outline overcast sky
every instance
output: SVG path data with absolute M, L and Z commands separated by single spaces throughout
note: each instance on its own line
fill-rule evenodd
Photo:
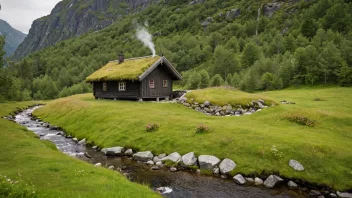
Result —
M 7 21 L 12 27 L 18 30 L 27 34 L 34 20 L 39 18 L 43 16 L 49 15 L 51 11 L 57 3 L 62 0 L 0 0 L 1 7 L 0 14 L 0 19 Z

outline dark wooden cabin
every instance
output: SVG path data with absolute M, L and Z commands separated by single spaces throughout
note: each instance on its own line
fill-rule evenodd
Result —
M 137 99 L 141 100 L 144 99 L 162 99 L 160 98 L 168 99 L 172 93 L 172 89 L 173 81 L 183 79 L 179 73 L 164 56 L 146 57 L 127 59 L 125 60 L 121 53 L 118 61 L 111 61 L 106 65 L 89 76 L 87 77 L 86 81 L 93 84 L 93 92 L 96 99 L 102 98 L 107 99 Z

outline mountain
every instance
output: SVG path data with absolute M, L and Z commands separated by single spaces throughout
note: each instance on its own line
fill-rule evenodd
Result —
M 51 46 L 60 41 L 74 37 L 76 37 L 88 32 L 93 32 L 104 28 L 110 25 L 115 21 L 131 13 L 137 12 L 145 8 L 155 0 L 93 0 L 89 1 L 83 0 L 65 0 L 58 3 L 48 16 L 43 17 L 34 21 L 28 35 L 22 44 L 18 48 L 14 54 L 14 58 L 19 59 L 31 53 L 49 46 Z
M 26 36 L 27 35 L 13 28 L 5 21 L 0 19 L 0 35 L 4 35 L 6 39 L 5 42 L 4 51 L 5 49 L 6 55 L 4 56 L 11 56 L 23 40 L 24 40 Z

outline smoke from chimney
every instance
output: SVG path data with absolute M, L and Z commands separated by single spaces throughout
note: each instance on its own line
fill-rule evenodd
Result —
M 138 25 L 136 31 L 136 37 L 147 47 L 151 50 L 153 57 L 156 55 L 155 46 L 152 40 L 152 36 L 145 27 Z

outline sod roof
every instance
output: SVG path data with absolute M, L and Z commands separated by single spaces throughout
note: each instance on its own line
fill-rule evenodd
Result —
M 162 57 L 158 56 L 153 57 L 149 56 L 149 57 L 136 58 L 132 59 L 127 59 L 122 63 L 120 65 L 118 61 L 112 61 L 86 78 L 87 83 L 88 82 L 104 81 L 127 80 L 139 80 L 139 76 L 140 76 L 153 65 Z

